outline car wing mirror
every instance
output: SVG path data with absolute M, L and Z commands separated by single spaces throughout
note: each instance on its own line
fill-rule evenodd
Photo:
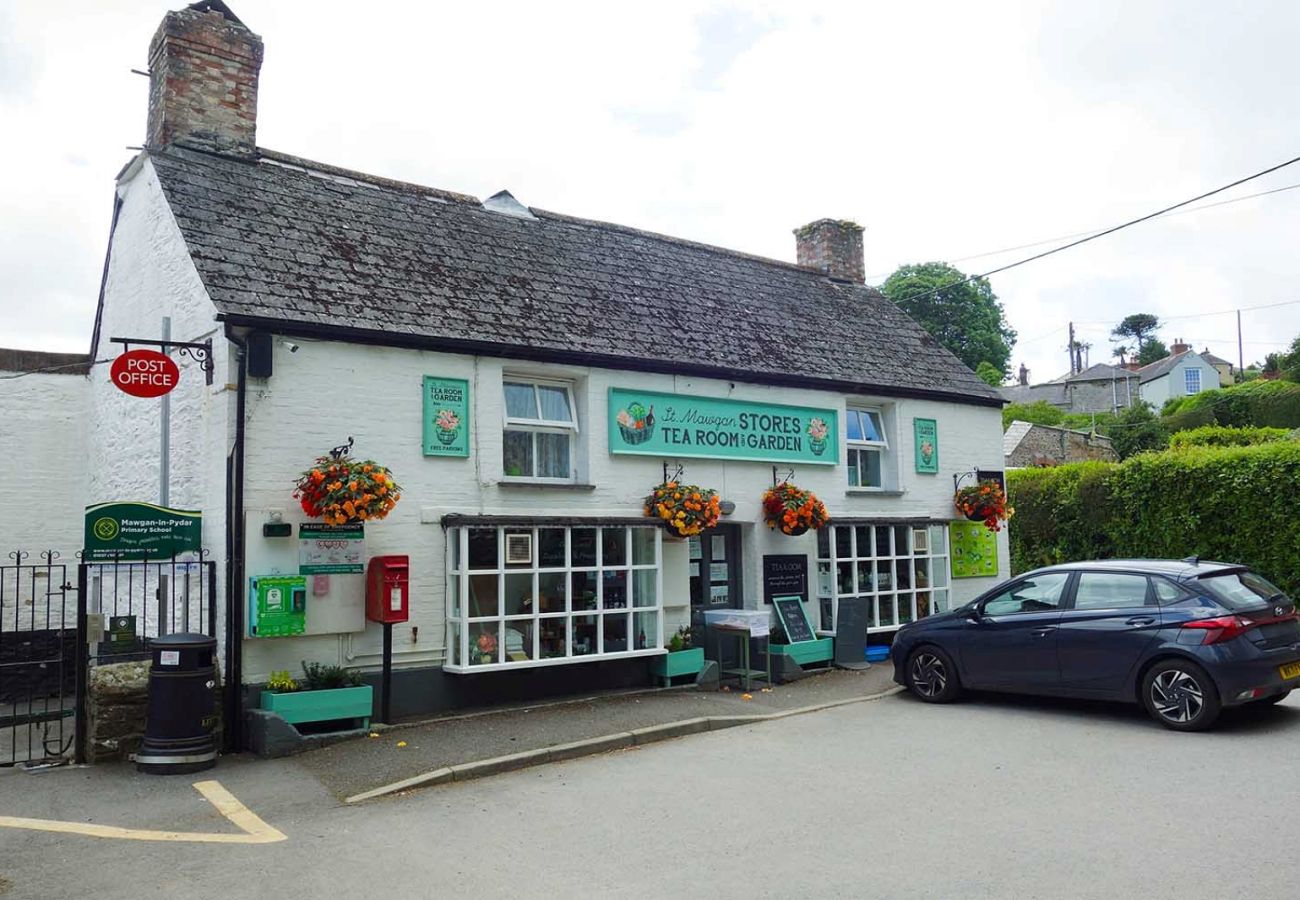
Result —
M 973 622 L 979 622 L 983 620 L 983 614 L 981 605 L 977 604 L 966 609 L 966 618 Z

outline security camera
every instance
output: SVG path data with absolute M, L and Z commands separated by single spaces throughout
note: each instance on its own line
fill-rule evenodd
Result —
M 299 349 L 299 344 L 286 340 L 281 340 L 280 343 L 284 347 L 291 353 L 296 353 Z

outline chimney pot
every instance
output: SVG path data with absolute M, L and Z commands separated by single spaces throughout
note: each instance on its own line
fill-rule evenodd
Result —
M 833 278 L 865 284 L 863 227 L 851 221 L 825 218 L 815 221 L 795 230 L 798 265 L 819 271 Z
M 1176 356 L 1191 351 L 1191 346 L 1183 341 L 1180 337 L 1171 347 L 1170 350 L 1171 355 Z
M 256 114 L 258 81 L 263 55 L 263 42 L 242 23 L 221 0 L 201 0 L 183 9 L 167 13 L 149 45 L 150 92 L 146 146 L 156 149 L 178 140 L 237 155 L 252 155 L 256 149 Z

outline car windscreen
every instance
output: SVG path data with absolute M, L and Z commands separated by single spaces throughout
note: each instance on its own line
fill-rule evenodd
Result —
M 1249 571 L 1239 571 L 1200 578 L 1199 582 L 1206 587 L 1221 604 L 1233 611 L 1241 611 L 1258 608 L 1278 598 L 1286 599 L 1284 594 L 1278 588 L 1256 573 Z

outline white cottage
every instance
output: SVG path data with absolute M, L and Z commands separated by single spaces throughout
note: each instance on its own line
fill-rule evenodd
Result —
M 1220 387 L 1220 372 L 1212 363 L 1180 341 L 1171 346 L 1171 355 L 1137 370 L 1141 398 L 1159 411 L 1168 400 L 1191 395 Z
M 949 537 L 955 476 L 1002 468 L 1001 397 L 863 279 L 862 229 L 849 222 L 821 220 L 797 231 L 798 265 L 524 206 L 504 191 L 488 200 L 350 171 L 260 148 L 254 138 L 261 41 L 217 1 L 169 13 L 152 44 L 148 146 L 121 171 L 92 359 L 114 355 L 109 335 L 156 336 L 164 316 L 176 341 L 212 341 L 215 372 L 210 386 L 189 358 L 171 400 L 171 506 L 202 510 L 205 543 L 217 559 L 228 675 L 250 687 L 306 659 L 374 671 L 380 662 L 382 628 L 364 617 L 362 575 L 307 575 L 301 635 L 254 636 L 252 578 L 300 576 L 306 515 L 291 493 L 297 475 L 338 444 L 391 468 L 403 491 L 391 516 L 364 525 L 364 557 L 409 556 L 409 619 L 395 626 L 396 715 L 606 685 L 644 684 L 670 636 L 709 609 L 769 610 L 773 590 L 797 595 L 817 633 L 831 636 L 844 598 L 865 598 L 870 631 L 884 636 L 910 620 L 965 602 L 1009 573 L 1004 533 L 973 577 L 954 578 Z M 101 365 L 92 369 L 88 502 L 153 498 L 160 460 L 152 403 L 119 392 Z M 726 503 L 720 526 L 692 541 L 674 540 L 642 511 L 645 497 L 665 477 L 716 489 Z M 792 538 L 764 526 L 763 491 L 787 478 L 825 501 L 834 527 Z

